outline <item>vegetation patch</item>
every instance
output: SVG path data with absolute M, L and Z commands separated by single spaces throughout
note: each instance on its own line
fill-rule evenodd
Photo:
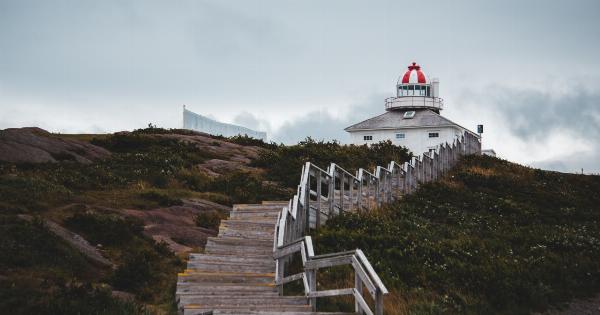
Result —
M 343 145 L 335 141 L 331 142 L 318 141 L 308 138 L 296 145 L 286 146 L 282 144 L 267 150 L 262 151 L 258 159 L 252 164 L 267 170 L 266 174 L 269 179 L 280 183 L 286 187 L 295 189 L 299 182 L 301 169 L 307 161 L 325 169 L 333 162 L 349 171 L 354 171 L 360 168 L 373 169 L 377 166 L 387 166 L 390 161 L 400 163 L 410 160 L 411 154 L 406 148 L 394 145 L 389 141 L 377 143 L 370 146 Z
M 531 169 L 491 157 L 481 156 L 468 156 L 443 181 L 424 185 L 415 193 L 395 203 L 370 213 L 342 215 L 329 221 L 327 227 L 317 232 L 315 238 L 318 254 L 360 248 L 364 250 L 385 284 L 397 294 L 420 297 L 419 303 L 407 305 L 400 314 L 523 314 L 557 305 L 575 297 L 585 296 L 600 291 L 600 197 L 600 177 L 559 173 Z
M 148 200 L 157 202 L 160 206 L 166 207 L 173 206 L 179 206 L 183 205 L 183 203 L 180 199 L 171 197 L 167 194 L 157 191 L 151 190 L 153 191 L 147 191 L 140 194 L 142 198 Z
M 214 230 L 218 230 L 221 220 L 227 218 L 228 214 L 223 214 L 218 211 L 214 210 L 212 211 L 208 211 L 197 214 L 195 218 L 195 222 L 197 226 L 205 228 Z

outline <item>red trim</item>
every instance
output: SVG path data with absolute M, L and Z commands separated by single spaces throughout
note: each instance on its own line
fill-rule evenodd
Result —
M 426 79 L 425 76 L 421 70 L 417 70 L 417 73 L 418 83 L 426 83 Z
M 412 70 L 408 70 L 404 75 L 402 81 L 403 85 L 405 83 L 409 83 L 410 75 Z
M 408 66 L 408 70 L 404 75 L 401 82 L 404 84 L 411 83 L 410 78 L 412 71 L 416 71 L 417 75 L 417 82 L 413 82 L 416 83 L 420 83 L 424 84 L 427 83 L 426 78 L 424 74 L 421 70 L 421 67 L 414 62 L 412 62 L 412 64 Z

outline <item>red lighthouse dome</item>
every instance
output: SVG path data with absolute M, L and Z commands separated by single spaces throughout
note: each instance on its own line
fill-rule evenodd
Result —
M 400 82 L 398 83 L 401 84 L 429 84 L 430 82 L 426 75 L 421 71 L 421 67 L 414 62 L 410 66 L 409 64 L 408 69 L 402 77 Z

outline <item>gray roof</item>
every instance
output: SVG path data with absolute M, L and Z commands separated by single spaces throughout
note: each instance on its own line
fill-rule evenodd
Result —
M 362 130 L 385 129 L 399 129 L 404 128 L 431 127 L 454 126 L 467 130 L 465 128 L 457 124 L 429 109 L 416 109 L 412 110 L 402 110 L 388 111 L 385 113 L 350 126 L 344 129 L 344 130 L 349 132 Z M 415 111 L 414 117 L 410 119 L 404 119 L 403 116 L 406 111 Z

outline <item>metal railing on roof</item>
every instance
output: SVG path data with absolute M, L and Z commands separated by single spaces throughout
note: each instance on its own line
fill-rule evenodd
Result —
M 385 100 L 385 106 L 386 110 L 408 108 L 431 108 L 439 110 L 443 109 L 443 99 L 438 97 L 416 96 L 404 96 L 400 97 L 390 97 Z

